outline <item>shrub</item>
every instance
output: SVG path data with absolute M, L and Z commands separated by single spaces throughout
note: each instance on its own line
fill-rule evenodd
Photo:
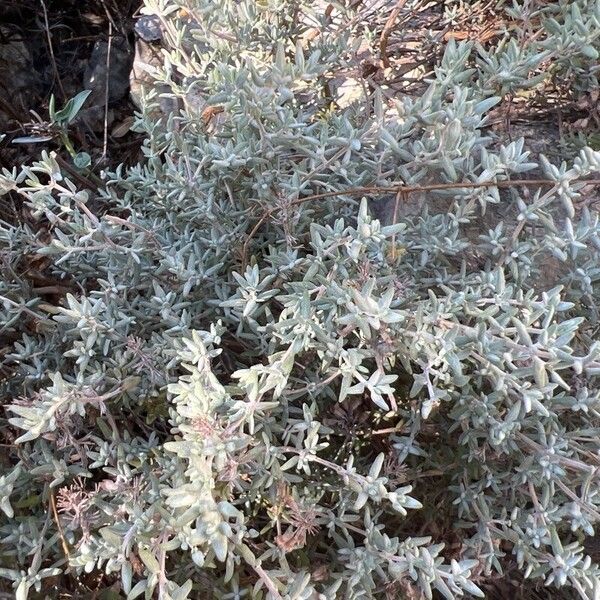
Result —
M 1 224 L 0 318 L 6 345 L 0 355 L 4 369 L 6 470 L 0 481 L 3 515 L 0 575 L 11 581 L 19 599 L 71 580 L 83 594 L 86 573 L 100 574 L 128 598 L 342 598 L 483 596 L 483 584 L 516 565 L 526 577 L 573 588 L 583 598 L 597 598 L 600 570 L 583 547 L 600 517 L 598 453 L 600 348 L 597 338 L 600 226 L 588 177 L 600 170 L 600 153 L 587 147 L 561 166 L 529 154 L 522 139 L 503 144 L 486 130 L 489 112 L 504 97 L 563 77 L 588 90 L 597 85 L 598 2 L 515 3 L 503 13 L 508 25 L 500 43 L 490 46 L 450 41 L 422 95 L 388 100 L 380 88 L 342 108 L 332 106 L 323 84 L 352 61 L 364 23 L 340 5 L 325 14 L 301 1 L 197 0 L 183 12 L 175 0 L 146 0 L 145 11 L 161 17 L 166 51 L 135 127 L 146 134 L 141 164 L 104 173 L 100 189 L 86 189 L 61 169 L 53 153 L 0 177 L 0 191 L 22 197 L 32 219 Z M 159 92 L 180 106 L 177 113 L 162 114 Z M 377 221 L 370 210 L 383 195 L 387 217 Z M 518 44 L 533 23 L 542 33 L 526 44 Z M 404 210 L 421 197 L 423 210 Z

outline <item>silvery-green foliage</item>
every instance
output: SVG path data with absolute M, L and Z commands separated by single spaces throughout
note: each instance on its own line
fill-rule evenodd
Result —
M 600 172 L 600 154 L 588 148 L 562 165 L 531 154 L 522 140 L 496 141 L 484 131 L 489 113 L 503 97 L 538 85 L 553 68 L 589 87 L 595 76 L 591 63 L 599 32 L 593 1 L 546 3 L 538 16 L 549 34 L 522 45 L 519 19 L 530 23 L 530 2 L 505 7 L 517 24 L 496 47 L 449 41 L 423 96 L 386 99 L 380 92 L 341 111 L 322 89 L 338 69 L 351 63 L 360 24 L 337 3 L 330 19 L 309 2 L 197 0 L 183 13 L 175 0 L 146 0 L 144 11 L 159 15 L 165 34 L 164 65 L 155 71 L 156 88 L 147 92 L 135 129 L 146 133 L 141 163 L 106 174 L 99 192 L 79 188 L 47 152 L 34 164 L 0 174 L 0 192 L 21 195 L 32 218 L 22 225 L 1 223 L 0 323 L 6 344 L 0 351 L 6 415 L 3 425 L 12 444 L 0 483 L 0 573 L 23 599 L 61 572 L 77 578 L 89 573 L 117 584 L 126 598 L 342 598 L 482 596 L 485 580 L 516 565 L 524 575 L 555 587 L 570 586 L 584 599 L 597 597 L 600 570 L 584 550 L 600 519 L 598 465 L 600 345 L 597 338 L 600 224 L 584 179 Z M 397 219 L 375 219 L 358 187 L 466 184 L 424 193 L 421 210 L 403 212 L 414 196 L 401 193 Z M 505 185 L 538 170 L 544 185 Z M 179 111 L 161 115 L 159 93 L 175 102 Z M 43 271 L 44 287 L 31 278 L 33 268 Z M 61 301 L 48 301 L 48 285 Z M 219 107 L 207 121 L 205 108 Z

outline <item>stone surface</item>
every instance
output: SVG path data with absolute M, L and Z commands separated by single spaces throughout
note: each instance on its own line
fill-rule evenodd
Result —
M 129 85 L 129 75 L 133 61 L 133 54 L 127 40 L 121 36 L 114 36 L 109 45 L 108 41 L 98 40 L 94 46 L 83 76 L 83 88 L 92 91 L 78 116 L 77 121 L 81 122 L 94 131 L 100 131 L 104 129 L 106 118 L 106 125 L 110 126 L 115 118 L 112 109 L 106 110 L 107 99 L 109 106 L 121 100 L 126 96 Z
M 96 41 L 85 72 L 83 84 L 84 89 L 92 90 L 87 102 L 91 106 L 105 106 L 107 97 L 107 80 L 108 82 L 108 104 L 117 101 L 124 97 L 129 86 L 129 75 L 133 61 L 133 56 L 129 44 L 123 36 L 114 36 L 110 44 L 106 41 Z
M 137 20 L 134 29 L 138 37 L 145 42 L 149 43 L 159 41 L 163 38 L 163 30 L 160 18 L 156 15 L 144 15 Z
M 3 99 L 9 106 L 5 107 L 0 102 L 0 131 L 6 129 L 14 116 L 13 111 L 25 111 L 26 107 L 22 99 L 35 93 L 38 88 L 39 77 L 34 69 L 31 51 L 20 33 L 15 29 L 5 26 L 0 26 L 0 79 L 2 86 L 0 93 Z M 14 110 L 9 112 L 9 107 Z

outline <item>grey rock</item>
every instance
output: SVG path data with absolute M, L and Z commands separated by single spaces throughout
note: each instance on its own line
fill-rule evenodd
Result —
M 144 41 L 149 43 L 162 40 L 163 34 L 163 30 L 160 18 L 156 15 L 144 15 L 137 20 L 134 28 L 137 35 Z
M 0 26 L 0 80 L 2 84 L 1 94 L 4 102 L 9 103 L 15 111 L 28 109 L 24 100 L 32 95 L 38 88 L 39 76 L 34 69 L 32 57 L 29 47 L 23 40 L 21 35 L 17 30 L 4 26 Z M 4 112 L 0 104 L 0 130 L 6 128 L 13 115 Z
M 108 79 L 108 104 L 121 99 L 125 96 L 129 87 L 129 75 L 133 61 L 133 54 L 127 41 L 123 36 L 114 36 L 110 45 L 110 60 L 107 65 L 109 53 L 109 43 L 105 41 L 96 41 L 84 75 L 84 88 L 92 91 L 87 101 L 88 106 L 103 107 L 106 103 L 106 87 Z

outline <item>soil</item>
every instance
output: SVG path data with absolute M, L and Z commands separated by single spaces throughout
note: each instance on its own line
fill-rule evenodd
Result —
M 85 104 L 90 108 L 69 130 L 76 148 L 91 155 L 95 171 L 124 162 L 130 164 L 138 161 L 142 136 L 117 127 L 133 115 L 135 108 L 129 97 L 129 76 L 134 54 L 134 22 L 141 0 L 3 0 L 0 4 L 0 131 L 7 135 L 0 143 L 0 166 L 7 168 L 35 160 L 42 149 L 62 151 L 60 144 L 53 139 L 43 143 L 15 144 L 12 139 L 43 133 L 43 123 L 47 122 L 50 97 L 54 95 L 57 108 L 84 89 L 93 90 Z M 110 40 L 111 61 L 105 60 Z M 108 91 L 105 85 L 107 74 L 109 79 Z M 104 107 L 108 97 L 108 111 Z

